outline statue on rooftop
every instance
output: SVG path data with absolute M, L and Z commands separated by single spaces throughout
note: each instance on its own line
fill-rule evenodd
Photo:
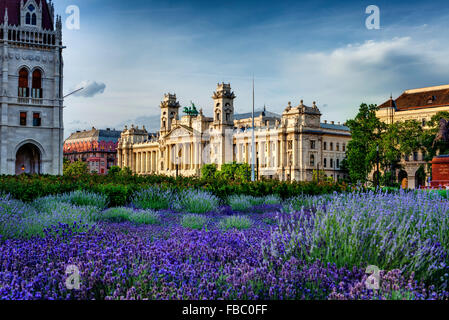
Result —
M 191 106 L 189 107 L 185 107 L 183 111 L 186 114 L 190 116 L 197 116 L 198 114 L 198 110 L 197 110 L 195 105 L 191 100 Z

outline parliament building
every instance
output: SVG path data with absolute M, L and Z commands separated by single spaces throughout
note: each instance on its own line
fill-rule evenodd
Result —
M 160 129 L 157 133 L 151 134 L 145 128 L 125 127 L 118 142 L 117 159 L 119 167 L 129 167 L 135 173 L 143 175 L 148 174 L 199 176 L 203 165 L 208 164 L 216 164 L 219 169 L 222 164 L 233 162 L 252 164 L 252 138 L 253 132 L 252 113 L 234 114 L 234 101 L 236 97 L 229 84 L 221 83 L 217 87 L 212 97 L 213 107 L 213 117 L 208 117 L 200 110 L 184 108 L 185 115 L 180 116 L 180 105 L 175 94 L 166 94 L 161 104 Z M 311 181 L 315 170 L 319 170 L 336 180 L 344 177 L 340 165 L 345 156 L 346 146 L 351 137 L 349 128 L 341 124 L 327 121 L 321 122 L 321 112 L 314 101 L 311 106 L 305 106 L 302 100 L 296 107 L 289 102 L 281 116 L 266 110 L 256 112 L 254 122 L 255 150 L 256 158 L 255 163 L 259 177 L 272 178 L 282 180 Z

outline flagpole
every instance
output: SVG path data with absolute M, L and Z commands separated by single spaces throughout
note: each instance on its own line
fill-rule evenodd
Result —
M 251 181 L 255 182 L 255 117 L 255 93 L 254 74 L 252 84 L 253 85 L 252 90 L 252 147 L 252 152 L 251 171 Z

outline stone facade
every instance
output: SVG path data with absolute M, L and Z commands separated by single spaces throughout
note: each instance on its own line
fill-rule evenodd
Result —
M 62 174 L 63 163 L 63 103 L 62 94 L 63 90 L 62 31 L 61 17 L 54 17 L 54 8 L 44 0 L 9 0 L 0 2 L 0 103 L 1 107 L 0 116 L 0 174 L 19 174 L 23 173 Z
M 252 114 L 234 114 L 234 101 L 236 97 L 229 84 L 219 84 L 213 95 L 213 117 L 206 117 L 201 109 L 198 114 L 179 116 L 180 105 L 174 94 L 166 94 L 160 105 L 161 111 L 161 128 L 157 134 L 149 134 L 145 129 L 132 126 L 123 130 L 118 146 L 118 166 L 131 168 L 133 172 L 140 174 L 152 174 L 198 176 L 204 164 L 214 163 L 219 167 L 223 164 L 235 161 L 239 163 L 252 163 L 251 148 L 252 142 Z M 345 157 L 346 146 L 351 136 L 347 126 L 333 123 L 321 123 L 321 114 L 315 103 L 310 108 L 301 102 L 298 106 L 292 106 L 290 102 L 281 116 L 264 110 L 255 114 L 256 165 L 260 177 L 265 177 L 286 180 L 309 181 L 313 179 L 313 171 L 319 169 L 335 179 L 343 178 L 343 173 L 340 168 L 340 163 Z
M 112 166 L 117 165 L 117 152 L 118 140 L 121 134 L 121 131 L 112 130 L 108 128 L 104 130 L 97 129 L 93 127 L 92 130 L 86 131 L 78 131 L 71 134 L 69 138 L 65 140 L 63 150 L 64 158 L 71 162 L 80 161 L 87 163 L 89 172 L 94 172 L 100 174 L 107 174 L 109 170 Z
M 440 111 L 449 111 L 449 85 L 438 86 L 407 90 L 394 101 L 391 96 L 388 101 L 380 105 L 376 116 L 382 121 L 386 123 L 392 123 L 400 121 L 415 120 L 422 124 L 425 129 L 429 120 Z M 397 179 L 403 185 L 409 188 L 417 188 L 423 186 L 429 186 L 428 179 L 430 175 L 427 164 L 424 160 L 424 155 L 421 150 L 416 150 L 413 154 L 405 156 L 401 161 L 403 169 L 397 173 Z M 425 169 L 426 177 L 417 175 L 418 170 L 422 165 Z

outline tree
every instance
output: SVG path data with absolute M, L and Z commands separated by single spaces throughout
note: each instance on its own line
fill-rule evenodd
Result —
M 348 172 L 351 181 L 355 183 L 360 182 L 364 183 L 368 180 L 368 176 L 375 164 L 376 163 L 377 147 L 381 142 L 380 140 L 382 132 L 385 131 L 386 125 L 377 118 L 376 113 L 378 106 L 371 104 L 370 106 L 364 103 L 360 105 L 358 115 L 353 119 L 346 122 L 351 131 L 352 139 L 348 144 L 345 164 L 345 168 Z
M 439 123 L 440 119 L 444 119 L 449 120 L 449 112 L 445 111 L 442 111 L 433 116 L 429 122 L 427 123 L 428 129 L 423 131 L 421 136 L 422 150 L 425 151 L 425 155 L 424 160 L 430 163 L 431 160 L 438 154 L 449 154 L 449 144 L 441 141 L 434 144 L 435 138 L 439 130 Z
M 63 174 L 69 176 L 80 176 L 87 175 L 88 173 L 88 168 L 86 163 L 81 161 L 77 161 L 67 165 L 63 170 Z

